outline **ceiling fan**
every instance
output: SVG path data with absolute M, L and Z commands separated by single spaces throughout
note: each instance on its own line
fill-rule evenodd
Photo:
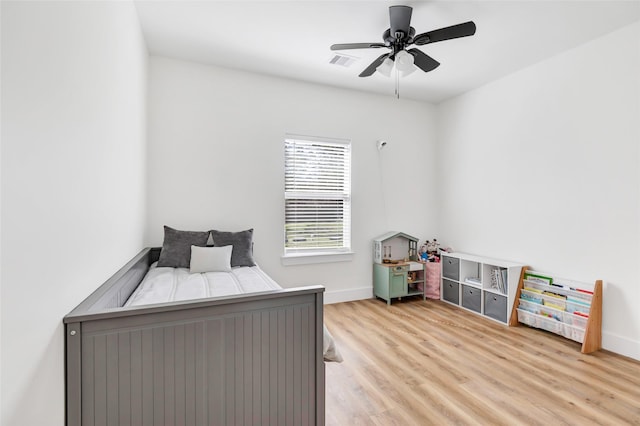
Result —
M 389 6 L 390 28 L 383 33 L 383 43 L 357 43 L 335 44 L 330 47 L 331 50 L 338 50 L 372 48 L 387 48 L 391 51 L 380 56 L 358 75 L 362 77 L 369 77 L 377 70 L 388 77 L 395 63 L 397 70 L 406 75 L 416 69 L 413 64 L 425 72 L 432 71 L 441 64 L 417 48 L 406 49 L 413 44 L 419 46 L 431 43 L 474 35 L 476 31 L 475 23 L 471 21 L 415 35 L 415 29 L 410 26 L 412 7 L 408 6 Z

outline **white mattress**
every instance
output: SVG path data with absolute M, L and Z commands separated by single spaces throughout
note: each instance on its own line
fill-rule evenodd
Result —
M 226 296 L 275 290 L 282 288 L 257 266 L 249 267 L 234 267 L 231 272 L 211 272 L 190 274 L 188 268 L 157 267 L 157 261 L 151 265 L 145 277 L 127 301 L 124 306 L 135 306 L 159 303 L 165 303 L 204 298 Z M 342 362 L 343 358 L 335 345 L 335 341 L 324 325 L 323 354 L 326 361 Z
M 282 288 L 257 266 L 232 268 L 232 272 L 214 272 L 190 274 L 188 268 L 156 267 L 157 263 L 154 263 L 141 283 L 123 306 L 136 306 L 149 304 L 175 302 L 194 299 L 225 296 L 282 289 Z

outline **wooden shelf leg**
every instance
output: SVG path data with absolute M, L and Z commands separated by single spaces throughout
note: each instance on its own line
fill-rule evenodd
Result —
M 514 305 L 512 308 L 511 314 L 508 326 L 518 326 L 517 309 L 516 311 L 518 300 L 520 299 L 521 293 L 523 286 L 525 272 L 528 270 L 528 266 L 523 266 L 521 272 L 517 289 L 514 300 Z
M 594 352 L 600 349 L 602 345 L 601 331 L 602 323 L 602 280 L 597 280 L 595 283 L 593 296 L 591 301 L 591 305 L 583 342 L 581 352 L 586 354 Z

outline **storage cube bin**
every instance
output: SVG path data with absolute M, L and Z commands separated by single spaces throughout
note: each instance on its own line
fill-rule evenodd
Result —
M 490 292 L 484 291 L 484 314 L 487 316 L 495 319 L 502 322 L 507 322 L 506 314 L 507 316 L 507 298 L 503 296 Z
M 459 304 L 459 283 L 449 280 L 443 279 L 442 287 L 443 295 L 443 300 L 456 304 Z
M 443 255 L 441 258 L 443 277 L 448 278 L 455 281 L 459 281 L 459 258 L 448 257 Z
M 468 309 L 472 310 L 476 312 L 481 312 L 481 290 L 475 287 L 462 284 L 462 306 Z

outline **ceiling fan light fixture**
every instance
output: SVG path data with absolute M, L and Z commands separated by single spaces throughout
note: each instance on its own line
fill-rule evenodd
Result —
M 405 73 L 411 72 L 414 68 L 414 57 L 406 51 L 402 50 L 396 54 L 395 59 L 396 67 L 400 72 Z M 409 74 L 404 74 L 407 75 Z
M 437 69 L 440 63 L 413 45 L 418 46 L 470 36 L 476 34 L 476 26 L 474 22 L 470 21 L 459 24 L 441 28 L 416 35 L 416 30 L 411 26 L 412 6 L 389 6 L 389 17 L 390 27 L 384 31 L 382 36 L 383 42 L 351 43 L 332 44 L 330 50 L 362 49 L 369 48 L 385 48 L 391 51 L 377 57 L 360 73 L 358 77 L 369 77 L 377 71 L 389 78 L 395 67 L 396 95 L 399 98 L 399 81 L 401 77 L 405 77 L 419 69 L 426 73 Z
M 378 72 L 387 77 L 390 77 L 392 69 L 393 69 L 394 63 L 390 58 L 386 58 L 376 69 Z
M 409 70 L 405 71 L 401 71 L 401 73 L 400 73 L 402 77 L 405 77 L 411 74 L 415 71 L 416 71 L 417 67 L 416 66 L 412 66 Z

